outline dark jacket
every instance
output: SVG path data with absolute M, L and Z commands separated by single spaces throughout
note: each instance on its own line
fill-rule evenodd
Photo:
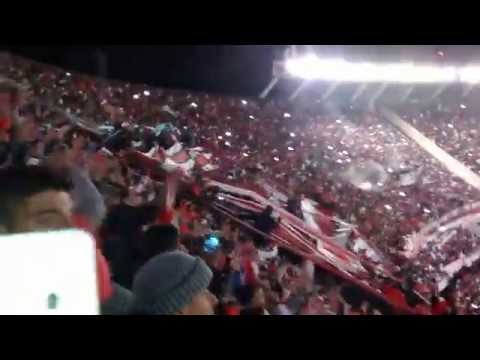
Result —
M 143 236 L 142 227 L 152 222 L 158 214 L 158 208 L 154 206 L 147 206 L 135 207 L 123 204 L 112 208 L 108 214 L 102 226 L 102 234 L 104 237 L 104 253 L 111 267 L 113 278 L 118 284 L 130 289 L 136 272 L 144 261 L 140 242 Z

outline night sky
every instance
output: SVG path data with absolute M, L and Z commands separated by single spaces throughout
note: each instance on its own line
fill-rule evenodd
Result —
M 257 96 L 271 79 L 272 65 L 274 56 L 281 53 L 285 46 L 279 45 L 196 45 L 162 46 L 77 46 L 55 47 L 29 46 L 12 46 L 5 49 L 16 54 L 31 58 L 35 60 L 60 66 L 70 70 L 91 74 L 97 74 L 98 68 L 98 61 L 95 53 L 99 48 L 104 51 L 108 59 L 108 74 L 109 78 L 164 87 L 179 88 L 215 93 L 250 96 Z

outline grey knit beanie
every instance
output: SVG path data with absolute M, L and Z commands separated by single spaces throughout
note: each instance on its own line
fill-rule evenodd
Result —
M 133 295 L 130 290 L 127 289 L 112 281 L 113 293 L 111 297 L 101 304 L 101 315 L 125 315 L 129 314 L 133 299 Z
M 212 278 L 212 272 L 202 259 L 191 256 L 180 251 L 172 251 L 155 256 L 150 260 L 140 269 L 135 277 L 132 290 L 134 294 L 134 298 L 132 310 L 133 314 L 158 315 L 167 315 L 176 313 L 191 302 L 194 296 L 208 287 Z

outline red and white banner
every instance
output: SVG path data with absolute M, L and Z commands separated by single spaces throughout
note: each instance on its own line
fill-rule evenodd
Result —
M 259 231 L 247 222 L 238 219 L 237 214 L 243 211 L 258 213 L 262 211 L 269 205 L 273 207 L 275 213 L 280 216 L 281 220 L 278 227 L 269 234 L 262 234 L 273 240 L 276 244 L 289 250 L 336 274 L 341 277 L 354 283 L 369 292 L 386 300 L 381 291 L 380 286 L 373 277 L 371 271 L 375 271 L 383 276 L 393 278 L 386 266 L 369 263 L 366 259 L 361 259 L 354 253 L 333 242 L 331 237 L 326 236 L 320 232 L 314 232 L 300 219 L 253 191 L 243 189 L 216 181 L 210 181 L 208 185 L 219 188 L 218 201 L 212 205 L 216 209 L 254 232 Z

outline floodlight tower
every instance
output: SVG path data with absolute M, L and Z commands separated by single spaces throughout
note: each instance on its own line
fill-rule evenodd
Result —
M 300 93 L 302 91 L 309 85 L 310 81 L 305 79 L 301 83 L 297 88 L 291 95 L 289 98 L 289 101 L 293 101 Z M 304 45 L 307 54 L 310 54 L 315 55 L 315 51 L 312 45 Z M 298 55 L 297 48 L 296 44 L 291 47 L 291 54 L 292 58 L 296 58 Z
M 291 45 L 286 48 L 284 52 L 283 58 L 279 59 L 275 59 L 273 65 L 272 78 L 270 82 L 266 87 L 260 94 L 259 97 L 262 99 L 266 98 L 268 95 L 281 79 L 290 78 L 285 69 L 285 63 L 287 60 L 297 58 L 300 54 L 302 52 L 314 53 L 314 49 L 312 45 L 302 45 L 301 47 L 296 45 Z M 298 94 L 305 88 L 309 81 L 304 80 L 296 90 L 292 94 L 289 99 L 291 100 L 295 99 Z
M 259 97 L 262 99 L 266 98 L 270 92 L 277 84 L 281 78 L 285 76 L 284 64 L 287 59 L 291 57 L 293 53 L 296 53 L 296 45 L 290 45 L 284 52 L 283 59 L 274 59 L 273 67 L 272 72 L 272 78 L 270 82 L 266 87 L 260 94 Z

